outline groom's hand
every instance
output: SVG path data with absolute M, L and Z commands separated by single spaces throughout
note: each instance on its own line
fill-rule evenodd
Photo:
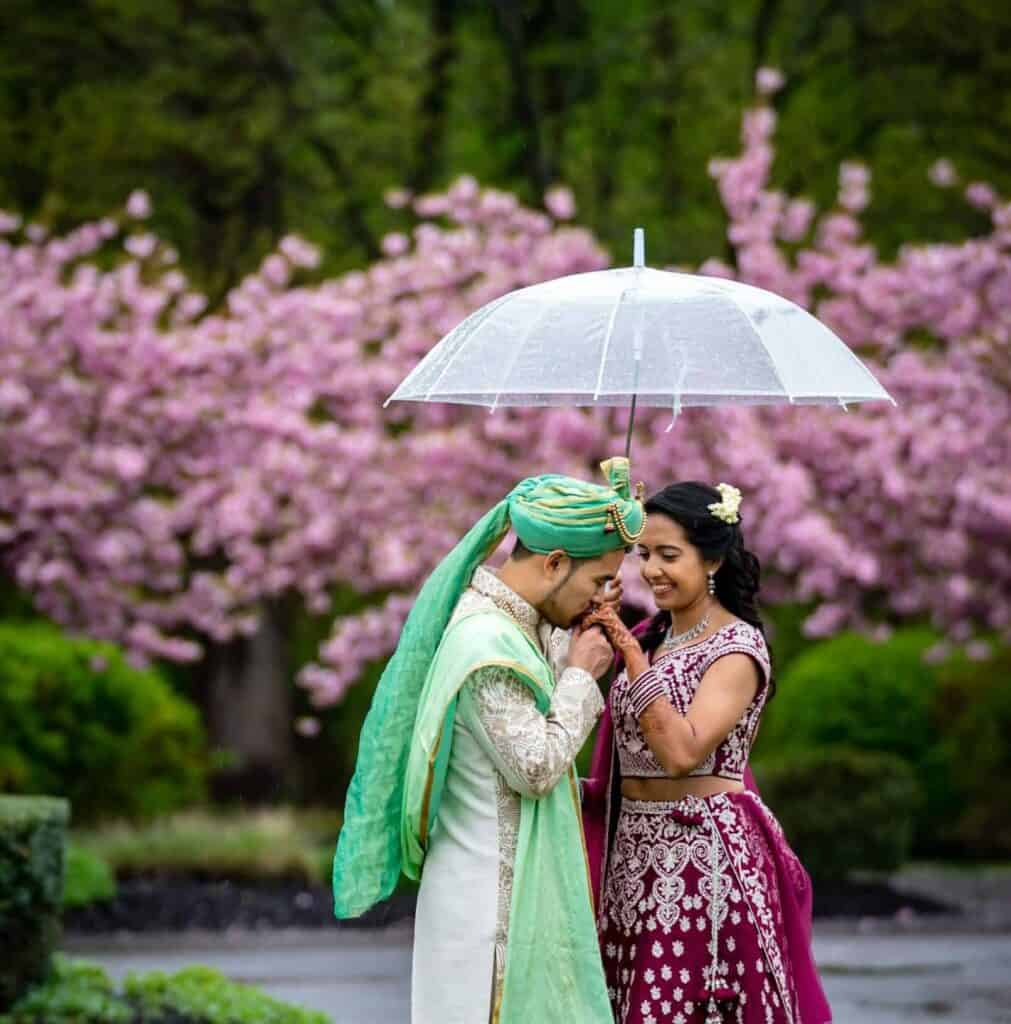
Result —
M 588 671 L 596 679 L 600 679 L 612 665 L 614 658 L 614 652 L 603 631 L 598 625 L 587 629 L 577 628 L 569 648 L 568 665 Z

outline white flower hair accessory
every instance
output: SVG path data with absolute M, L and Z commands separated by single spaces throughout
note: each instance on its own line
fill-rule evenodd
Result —
M 715 517 L 728 524 L 735 524 L 740 522 L 739 510 L 742 498 L 740 490 L 726 483 L 721 482 L 716 487 L 722 497 L 720 502 L 709 504 L 708 509 Z

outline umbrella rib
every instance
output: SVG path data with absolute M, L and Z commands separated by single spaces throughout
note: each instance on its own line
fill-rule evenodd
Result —
M 791 405 L 796 404 L 796 395 L 787 388 L 783 378 L 776 358 L 765 345 L 760 329 L 748 311 L 738 306 L 761 340 L 774 372 L 788 398 Z M 869 378 L 872 383 L 883 393 L 884 398 L 891 402 L 894 407 L 898 404 L 895 400 L 872 374 L 848 344 L 839 339 L 845 354 L 848 359 L 857 366 L 865 379 Z M 846 403 L 836 394 L 825 394 L 841 404 L 847 412 Z M 801 311 L 817 321 L 813 314 L 799 306 Z M 866 400 L 879 400 L 871 397 Z
M 749 311 L 735 301 L 734 306 L 747 320 L 758 339 L 771 367 L 773 372 L 790 404 L 794 405 L 794 395 L 787 386 L 774 356 L 767 347 L 761 330 Z
M 462 350 L 466 347 L 467 341 L 471 340 L 477 334 L 487 321 L 491 314 L 496 311 L 506 302 L 514 297 L 517 293 L 511 292 L 488 304 L 484 309 L 485 311 L 480 323 L 473 329 L 468 338 L 462 339 L 455 351 L 450 355 L 436 380 L 427 392 L 425 400 L 430 401 L 433 394 L 450 367 Z
M 601 391 L 607 356 L 612 335 L 618 311 L 629 289 L 625 288 L 621 291 L 611 311 L 604 340 L 596 387 L 594 393 L 594 401 L 598 399 Z

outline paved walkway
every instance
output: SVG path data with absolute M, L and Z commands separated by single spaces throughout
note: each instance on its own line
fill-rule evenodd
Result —
M 408 1023 L 412 928 L 405 924 L 382 931 L 320 931 L 74 938 L 64 943 L 64 951 L 99 962 L 118 980 L 129 971 L 174 970 L 199 961 L 237 980 L 257 985 L 280 999 L 327 1012 L 336 1024 Z M 1011 1020 L 1011 935 L 1004 933 L 928 932 L 877 932 L 855 926 L 831 924 L 816 930 L 815 949 L 837 1024 L 907 1024 L 921 1021 L 942 1024 L 1008 1024 Z

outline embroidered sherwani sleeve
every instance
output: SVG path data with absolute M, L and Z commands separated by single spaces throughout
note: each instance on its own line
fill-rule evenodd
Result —
M 572 631 L 559 628 L 553 628 L 547 634 L 545 646 L 551 666 L 556 678 L 560 677 L 566 669 L 568 662 L 568 655 L 572 637 Z
M 467 716 L 477 741 L 487 753 L 511 789 L 525 796 L 540 797 L 551 791 L 569 769 L 603 709 L 603 699 L 594 677 L 582 669 L 568 668 L 559 676 L 547 715 L 538 710 L 531 690 L 509 669 L 491 666 L 476 671 L 465 683 Z

